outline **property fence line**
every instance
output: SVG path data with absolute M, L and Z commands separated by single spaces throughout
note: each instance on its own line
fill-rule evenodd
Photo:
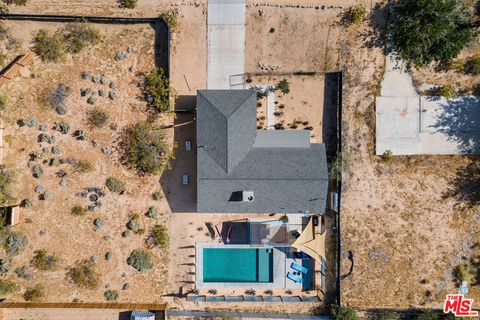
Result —
M 308 297 L 304 296 L 250 296 L 246 295 L 234 296 L 207 296 L 201 295 L 197 296 L 189 295 L 186 299 L 187 301 L 198 302 L 296 302 L 294 303 L 304 302 L 317 303 L 322 301 L 318 296 L 312 296 Z
M 242 312 L 205 311 L 186 311 L 167 310 L 165 314 L 169 317 L 190 317 L 197 318 L 201 317 L 210 318 L 254 318 L 277 319 L 293 319 L 316 320 L 333 320 L 333 318 L 327 316 L 308 314 L 284 313 L 264 313 Z
M 29 308 L 37 308 L 41 309 L 56 308 L 66 309 L 70 308 L 79 309 L 106 309 L 129 310 L 149 310 L 162 311 L 166 310 L 167 304 L 147 303 L 44 303 L 22 302 L 0 302 L 0 309 Z
M 337 182 L 337 187 L 338 201 L 336 218 L 337 238 L 337 261 L 336 284 L 336 303 L 339 307 L 341 304 L 341 258 L 342 254 L 341 231 L 341 206 L 342 184 L 342 179 L 341 175 Z M 343 96 L 343 70 L 338 72 L 337 103 L 337 133 L 336 131 L 337 139 L 337 158 L 340 157 L 340 161 L 342 161 L 342 118 Z
M 89 22 L 93 23 L 114 24 L 138 24 L 159 23 L 157 22 L 166 23 L 161 17 L 138 17 L 140 18 L 132 17 L 116 17 L 94 16 L 59 15 L 39 14 L 24 14 L 2 13 L 0 15 L 0 19 L 11 20 L 39 21 L 52 22 Z

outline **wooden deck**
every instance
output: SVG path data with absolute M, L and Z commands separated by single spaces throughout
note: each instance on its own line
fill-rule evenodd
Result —
M 1 71 L 0 76 L 0 85 L 1 85 L 7 82 L 17 76 L 20 71 L 20 69 L 27 66 L 32 63 L 35 55 L 32 51 L 28 51 L 26 54 L 18 56 L 6 67 Z

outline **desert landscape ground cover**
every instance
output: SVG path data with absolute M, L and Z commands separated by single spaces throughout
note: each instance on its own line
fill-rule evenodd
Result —
M 109 289 L 118 291 L 120 300 L 133 300 L 139 293 L 153 301 L 168 300 L 186 308 L 193 305 L 162 294 L 178 293 L 183 281 L 191 281 L 190 266 L 177 263 L 189 259 L 190 250 L 178 250 L 186 237 L 191 244 L 195 236 L 204 236 L 203 222 L 197 221 L 194 213 L 171 214 L 168 200 L 153 201 L 150 194 L 163 188 L 158 176 L 142 178 L 118 163 L 116 144 L 117 132 L 109 128 L 89 129 L 85 111 L 93 109 L 80 95 L 81 87 L 104 88 L 81 78 L 81 72 L 87 70 L 116 82 L 119 98 L 114 101 L 98 98 L 96 105 L 108 110 L 110 119 L 121 128 L 146 117 L 143 112 L 146 103 L 136 98 L 141 93 L 135 84 L 140 80 L 136 73 L 149 71 L 153 65 L 153 30 L 148 26 L 135 28 L 102 27 L 102 33 L 110 35 L 89 51 L 55 64 L 36 63 L 28 76 L 14 80 L 6 89 L 13 106 L 7 113 L 5 131 L 5 164 L 11 166 L 17 176 L 14 190 L 18 199 L 31 198 L 34 207 L 22 210 L 24 219 L 18 229 L 28 235 L 29 245 L 23 254 L 13 259 L 13 269 L 26 265 L 34 280 L 19 279 L 12 271 L 6 277 L 22 286 L 12 299 L 23 300 L 22 294 L 37 283 L 45 284 L 45 300 L 104 299 L 103 293 Z M 470 177 L 478 177 L 478 157 L 436 156 L 396 157 L 388 161 L 374 155 L 375 100 L 383 74 L 385 59 L 384 50 L 387 15 L 386 2 L 331 0 L 323 2 L 325 9 L 274 7 L 291 2 L 283 1 L 248 2 L 247 13 L 245 68 L 247 72 L 264 72 L 263 65 L 275 66 L 277 72 L 344 70 L 343 134 L 345 166 L 343 175 L 342 234 L 344 254 L 350 249 L 356 258 L 353 273 L 342 282 L 342 302 L 357 307 L 440 307 L 447 292 L 456 292 L 458 287 L 453 271 L 459 264 L 478 255 L 478 204 L 461 190 L 471 190 L 475 185 Z M 204 2 L 188 3 L 141 0 L 133 10 L 120 9 L 115 1 L 51 1 L 37 0 L 24 7 L 11 7 L 16 12 L 153 16 L 172 8 L 177 9 L 178 25 L 172 37 L 170 79 L 178 94 L 177 106 L 192 106 L 196 89 L 205 88 L 205 34 L 206 18 Z M 147 230 L 157 223 L 166 223 L 169 227 L 171 242 L 169 256 L 159 249 L 152 249 L 154 268 L 142 275 L 125 263 L 131 250 L 145 246 L 145 235 L 132 235 L 126 239 L 121 236 L 132 213 L 145 213 L 151 205 L 163 214 L 157 220 L 142 216 L 141 221 Z M 67 187 L 61 187 L 56 168 L 46 167 L 44 175 L 37 182 L 27 165 L 30 151 L 42 151 L 36 140 L 40 132 L 37 126 L 46 123 L 50 134 L 54 135 L 63 155 L 91 161 L 95 167 L 95 172 L 82 174 L 69 171 Z M 73 129 L 87 129 L 90 138 L 99 139 L 99 147 L 50 130 L 59 117 L 37 98 L 61 81 L 72 88 L 69 123 Z M 103 186 L 109 176 L 128 181 L 124 195 L 106 194 L 102 210 L 81 217 L 71 216 L 70 209 L 78 202 L 85 204 L 87 200 L 74 196 L 88 186 Z M 93 291 L 77 288 L 66 275 L 66 270 L 80 260 L 90 259 L 94 255 L 98 257 L 98 266 L 102 271 L 102 287 Z M 479 78 L 453 70 L 446 72 L 425 68 L 411 70 L 417 84 L 449 84 L 454 75 L 456 88 L 471 90 Z M 314 306 L 270 305 L 233 305 L 222 306 L 206 303 L 200 308 L 217 308 L 311 312 Z M 59 256 L 59 269 L 55 271 L 39 271 L 29 264 L 38 248 Z M 366 22 L 346 26 L 341 22 L 345 10 L 361 2 L 368 11 Z M 15 37 L 22 39 L 23 49 L 30 45 L 31 32 L 41 27 L 33 23 L 26 29 L 7 23 Z M 16 121 L 34 115 L 38 122 L 36 128 L 19 127 Z M 123 61 L 114 61 L 117 50 L 127 50 L 129 46 L 138 50 Z M 39 200 L 34 190 L 37 184 L 53 194 L 49 201 Z M 477 53 L 475 45 L 460 55 L 465 59 Z M 95 232 L 94 218 L 103 218 L 105 225 Z M 480 299 L 479 290 L 477 285 L 471 287 L 470 297 Z M 317 5 L 313 0 L 295 1 L 298 5 Z M 105 146 L 113 147 L 108 157 L 100 149 Z M 343 258 L 344 274 L 349 270 L 350 262 Z M 111 262 L 103 258 L 108 251 L 114 251 Z M 161 117 L 157 122 L 170 123 L 173 119 Z M 16 52 L 6 51 L 7 57 L 12 58 Z M 129 283 L 130 289 L 122 290 L 123 283 Z

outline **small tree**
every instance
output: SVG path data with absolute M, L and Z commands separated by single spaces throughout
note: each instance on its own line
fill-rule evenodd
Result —
M 85 48 L 97 44 L 100 40 L 100 34 L 98 30 L 92 26 L 86 23 L 69 23 L 63 31 L 63 36 L 64 42 L 66 46 L 66 50 L 71 53 L 77 53 L 81 52 Z
M 283 78 L 285 79 L 280 80 L 277 84 L 275 88 L 276 90 L 280 90 L 283 94 L 288 94 L 290 91 L 289 87 L 289 83 L 287 79 Z
M 144 89 L 145 97 L 150 107 L 156 112 L 164 112 L 170 109 L 170 100 L 171 89 L 169 81 L 162 68 L 154 68 L 145 78 L 145 85 Z
M 151 245 L 161 247 L 159 248 L 164 249 L 168 248 L 169 242 L 169 238 L 168 231 L 166 227 L 162 225 L 158 225 L 153 228 L 152 228 L 150 236 L 151 241 Z
M 446 63 L 456 57 L 465 46 L 473 39 L 474 33 L 472 28 L 468 11 L 466 6 L 462 0 L 405 0 L 396 2 L 395 12 L 397 17 L 393 22 L 393 30 L 392 41 L 395 46 L 395 49 L 403 59 L 417 66 L 423 66 L 433 61 L 442 63 Z
M 366 8 L 362 5 L 356 5 L 354 6 L 349 8 L 345 13 L 345 19 L 349 25 L 358 24 L 359 24 L 365 20 L 367 13 Z
M 40 29 L 35 35 L 33 40 L 34 46 L 34 51 L 41 57 L 42 61 L 49 62 L 57 62 L 63 55 L 62 39 L 59 34 L 55 34 L 51 35 L 48 31 L 44 29 Z
M 118 300 L 119 296 L 118 292 L 115 290 L 108 290 L 104 292 L 104 297 L 105 297 L 107 301 L 114 301 Z
M 338 320 L 357 320 L 358 318 L 355 310 L 351 308 L 343 306 L 337 307 L 339 306 L 332 306 L 331 309 L 331 315 L 335 317 Z
M 439 94 L 447 99 L 450 99 L 455 97 L 456 95 L 456 90 L 454 86 L 450 84 L 446 84 L 446 85 L 441 86 L 439 90 Z
M 141 249 L 136 249 L 131 252 L 131 253 L 127 260 L 127 264 L 131 266 L 135 269 L 140 272 L 150 269 L 154 266 L 153 265 L 151 261 L 151 257 L 149 252 Z
M 136 124 L 125 132 L 123 144 L 125 149 L 125 159 L 127 163 L 136 168 L 140 174 L 156 174 L 160 172 L 165 168 L 169 168 L 169 161 L 173 158 L 173 154 L 169 149 L 169 148 L 164 131 L 153 126 L 149 123 L 141 122 Z

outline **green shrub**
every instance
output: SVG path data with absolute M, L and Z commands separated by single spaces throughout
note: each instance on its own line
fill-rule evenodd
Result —
M 156 174 L 169 167 L 170 161 L 173 157 L 173 152 L 169 148 L 164 131 L 153 126 L 149 123 L 141 122 L 136 124 L 128 130 L 124 136 L 123 144 L 125 149 L 125 158 L 128 164 L 135 168 L 141 174 Z
M 160 17 L 164 20 L 168 27 L 169 28 L 170 32 L 174 32 L 176 29 L 178 25 L 177 15 L 172 11 L 167 11 L 169 12 L 165 12 L 161 13 Z
M 98 287 L 100 283 L 100 274 L 96 271 L 94 263 L 90 261 L 83 261 L 76 266 L 70 269 L 69 274 L 73 282 L 79 286 L 88 289 L 92 290 Z
M 456 96 L 456 90 L 454 86 L 449 84 L 448 84 L 440 87 L 439 92 L 439 94 L 447 99 L 450 99 Z
M 85 216 L 87 213 L 87 209 L 80 205 L 74 205 L 71 210 L 71 214 L 78 216 Z
M 7 230 L 2 230 L 0 236 L 0 241 L 3 245 L 4 249 L 5 249 L 7 254 L 12 255 L 17 255 L 23 252 L 28 243 L 27 238 L 24 234 L 19 231 Z
M 40 299 L 44 297 L 44 290 L 42 286 L 38 285 L 33 288 L 30 288 L 26 290 L 23 296 L 26 301 L 34 302 L 38 302 Z
M 127 237 L 131 236 L 131 232 L 130 230 L 127 230 L 123 231 L 121 235 L 122 235 L 123 238 L 127 238 Z
M 330 164 L 329 167 L 329 176 L 331 180 L 336 181 L 340 180 L 342 176 L 342 172 L 347 170 L 350 166 L 350 157 L 348 153 L 346 152 L 342 152 L 342 153 L 338 155 L 335 159 L 335 161 Z
M 355 310 L 352 308 L 347 307 L 343 306 L 337 307 L 339 306 L 332 306 L 331 311 L 331 315 L 335 317 L 338 320 L 357 320 L 358 318 Z
M 36 252 L 35 250 L 35 255 L 32 260 L 32 266 L 40 270 L 47 271 L 53 271 L 57 269 L 58 265 L 58 257 L 54 254 L 47 254 L 47 251 L 43 250 L 37 250 Z
M 119 296 L 118 292 L 115 290 L 108 290 L 104 292 L 104 295 L 107 301 L 114 301 L 118 300 Z
M 34 46 L 34 50 L 40 57 L 44 62 L 57 62 L 63 55 L 63 45 L 61 36 L 57 33 L 52 35 L 45 29 L 40 29 L 35 35 L 33 40 Z
M 345 19 L 347 23 L 351 25 L 355 24 L 359 24 L 365 20 L 367 15 L 367 13 L 366 8 L 362 5 L 356 5 L 352 7 L 351 7 L 346 11 L 345 15 Z
M 0 95 L 0 111 L 5 111 L 7 107 L 8 104 L 8 100 L 6 96 L 4 95 Z
M 428 64 L 433 61 L 443 63 L 447 63 L 453 59 L 461 52 L 463 48 L 473 40 L 475 32 L 471 20 L 471 15 L 467 6 L 462 0 L 453 0 L 449 1 L 437 0 L 425 0 L 421 1 L 415 0 L 396 1 L 395 8 L 396 18 L 392 20 L 392 40 L 396 52 L 406 61 L 420 67 Z
M 14 282 L 7 280 L 0 280 L 0 295 L 7 295 L 13 293 L 16 289 L 16 285 Z
M 287 79 L 283 78 L 285 79 L 280 80 L 277 84 L 275 88 L 276 90 L 280 90 L 283 94 L 288 94 L 290 91 L 289 87 L 289 83 Z
M 156 218 L 158 218 L 159 214 L 157 209 L 153 207 L 150 207 L 147 212 L 146 215 L 147 217 L 155 219 Z
M 465 62 L 464 69 L 466 73 L 474 75 L 480 75 L 480 56 L 478 55 L 470 58 Z
M 151 229 L 150 238 L 153 246 L 157 246 L 163 249 L 164 249 L 168 248 L 169 242 L 169 238 L 168 231 L 166 227 L 162 225 L 158 225 Z
M 163 193 L 161 191 L 157 191 L 153 193 L 152 192 L 152 196 L 151 194 L 153 200 L 158 201 L 162 199 L 163 199 Z
M 27 267 L 26 266 L 22 266 L 15 269 L 15 272 L 18 278 L 24 279 L 26 280 L 30 280 L 32 279 L 32 275 L 29 272 Z
M 69 23 L 63 31 L 63 37 L 66 48 L 67 51 L 71 53 L 78 53 L 88 46 L 92 46 L 96 44 L 100 41 L 100 35 L 98 30 L 92 26 L 86 23 Z
M 385 150 L 383 154 L 382 153 L 381 157 L 384 162 L 391 162 L 393 159 L 393 154 L 391 150 Z
M 458 265 L 454 270 L 454 275 L 458 282 L 460 283 L 464 281 L 470 284 L 475 278 L 475 269 L 470 262 L 465 262 L 465 263 Z
M 125 184 L 121 181 L 112 177 L 109 177 L 106 181 L 106 188 L 112 192 L 119 194 L 123 194 L 125 191 Z
M 141 249 L 136 249 L 131 252 L 131 253 L 127 260 L 127 264 L 131 266 L 135 269 L 140 272 L 150 269 L 154 266 L 153 265 L 151 261 L 151 256 L 149 252 Z
M 5 276 L 10 270 L 11 265 L 9 260 L 4 259 L 0 259 L 0 276 Z
M 133 232 L 135 233 L 139 233 L 139 232 L 142 228 L 140 220 L 136 217 L 135 216 L 131 218 L 127 224 L 127 228 Z
M 253 289 L 247 289 L 246 291 L 245 289 L 245 294 L 247 295 L 254 296 L 256 295 L 256 291 Z
M 103 110 L 102 109 L 97 107 L 88 113 L 88 121 L 91 126 L 95 128 L 101 128 L 105 126 L 105 125 L 108 121 L 109 117 L 107 113 Z
M 13 200 L 13 197 L 11 193 L 11 185 L 13 182 L 13 174 L 11 171 L 7 171 L 1 170 L 0 173 L 0 205 L 4 205 Z
M 145 85 L 144 89 L 145 97 L 150 107 L 156 112 L 162 112 L 169 111 L 170 107 L 170 100 L 171 89 L 169 81 L 162 68 L 154 68 L 145 78 Z
M 138 0 L 120 0 L 120 3 L 122 7 L 131 9 L 135 8 Z
M 270 28 L 269 33 L 274 33 L 276 31 L 275 28 L 271 27 L 273 28 Z
M 63 134 L 67 134 L 69 132 L 70 128 L 69 124 L 65 122 L 61 122 L 55 125 L 55 130 Z
M 101 218 L 96 218 L 93 222 L 95 230 L 97 230 L 97 231 L 101 229 L 105 224 L 105 220 Z

